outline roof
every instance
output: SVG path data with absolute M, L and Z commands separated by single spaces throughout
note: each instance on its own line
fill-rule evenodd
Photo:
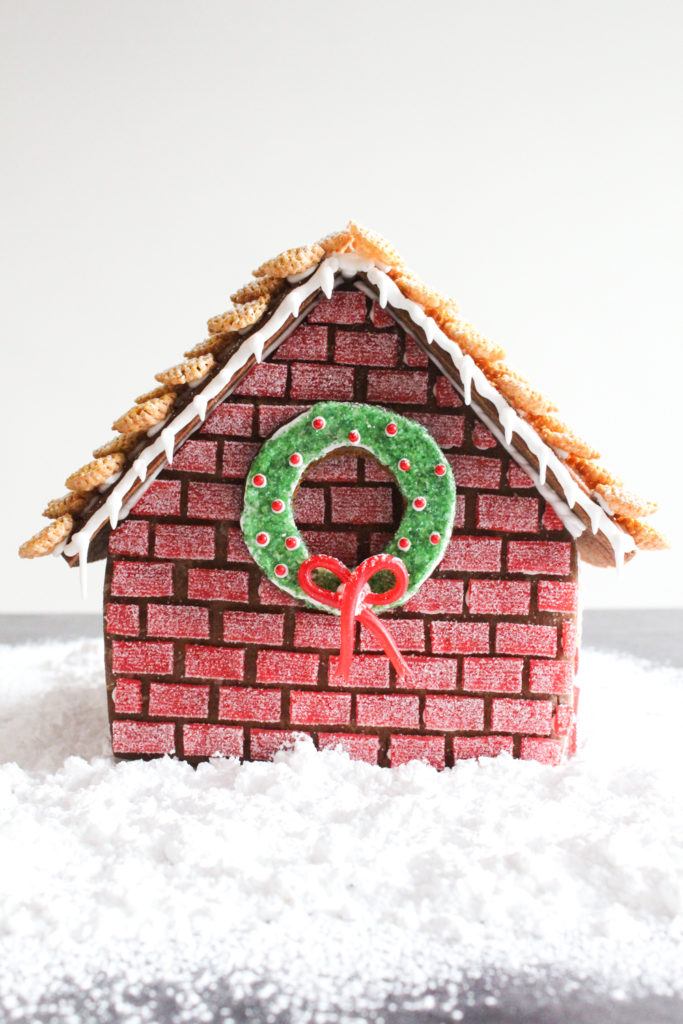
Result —
M 517 462 L 530 474 L 537 488 L 553 506 L 576 541 L 583 559 L 598 565 L 617 565 L 640 549 L 668 548 L 667 539 L 644 520 L 657 506 L 632 495 L 621 481 L 600 463 L 598 450 L 582 439 L 559 417 L 556 405 L 508 365 L 502 348 L 481 335 L 461 317 L 455 302 L 429 286 L 407 268 L 396 250 L 382 237 L 352 222 L 346 228 L 311 245 L 288 250 L 258 266 L 250 281 L 231 295 L 231 309 L 208 320 L 208 337 L 185 353 L 185 360 L 155 375 L 159 386 L 137 397 L 133 406 L 112 423 L 117 435 L 93 451 L 93 459 L 66 478 L 67 494 L 49 502 L 43 514 L 52 521 L 19 549 L 26 558 L 61 552 L 72 565 L 104 557 L 108 533 L 123 518 L 184 441 L 253 367 L 271 352 L 301 322 L 323 293 L 328 298 L 341 278 L 376 297 L 425 350 Z

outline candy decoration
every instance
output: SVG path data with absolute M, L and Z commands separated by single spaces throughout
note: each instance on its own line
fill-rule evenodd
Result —
M 452 532 L 455 509 L 455 482 L 444 454 L 423 425 L 378 406 L 329 401 L 316 404 L 276 432 L 258 451 L 246 479 L 264 478 L 264 487 L 246 486 L 241 524 L 249 552 L 270 581 L 297 599 L 329 612 L 336 613 L 330 604 L 308 594 L 299 583 L 299 570 L 310 554 L 292 513 L 294 494 L 309 466 L 339 449 L 346 448 L 357 433 L 355 447 L 374 456 L 378 463 L 392 472 L 406 507 L 396 534 L 384 550 L 387 555 L 400 556 L 409 577 L 406 591 L 393 597 L 393 607 L 402 604 L 413 595 L 442 559 Z M 338 577 L 321 566 L 316 573 L 316 584 L 333 592 L 339 585 Z M 368 583 L 372 593 L 380 593 L 388 575 L 374 573 Z M 265 546 L 257 539 L 266 532 L 270 538 Z M 437 463 L 445 468 L 442 476 L 433 472 Z M 389 604 L 378 604 L 377 615 L 388 608 Z M 288 569 L 286 576 L 275 570 L 282 565 Z M 396 436 L 400 437 L 401 450 L 397 451 Z M 393 423 L 397 434 L 386 430 Z M 400 454 L 409 450 L 410 459 Z
M 360 440 L 360 435 L 359 431 L 354 429 L 349 432 L 348 436 L 348 440 L 353 444 L 357 444 Z
M 388 436 L 392 437 L 396 435 L 398 430 L 397 424 L 393 420 L 385 427 L 385 432 Z
M 295 452 L 290 455 L 289 461 L 290 465 L 295 466 L 301 465 L 302 461 L 302 457 L 299 452 Z
M 262 474 L 257 473 L 253 476 L 252 481 L 253 485 L 258 488 L 262 488 L 266 486 L 267 481 L 266 477 Z
M 269 542 L 270 538 L 268 532 L 263 531 L 256 534 L 256 542 L 260 547 L 266 546 Z
M 437 476 L 443 476 L 447 472 L 447 468 L 445 464 L 440 463 L 435 466 L 434 471 Z
M 355 637 L 355 625 L 357 620 L 378 640 L 395 667 L 399 677 L 405 677 L 408 673 L 407 665 L 390 633 L 368 606 L 396 603 L 406 592 L 409 577 L 402 559 L 386 554 L 379 554 L 364 560 L 353 573 L 338 559 L 324 555 L 315 555 L 307 559 L 299 568 L 298 577 L 301 587 L 309 597 L 339 612 L 341 619 L 341 636 L 338 672 L 341 679 L 348 680 L 352 660 Z M 386 569 L 394 575 L 395 583 L 390 589 L 382 593 L 373 593 L 369 587 L 371 578 Z M 333 591 L 324 589 L 314 582 L 312 574 L 315 569 L 326 569 L 344 586 Z
M 286 565 L 282 563 L 277 563 L 274 569 L 275 575 L 279 578 L 285 578 L 288 574 L 288 569 Z

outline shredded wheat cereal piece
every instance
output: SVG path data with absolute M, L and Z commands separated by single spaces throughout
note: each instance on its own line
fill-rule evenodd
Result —
M 70 533 L 73 526 L 72 515 L 66 514 L 52 521 L 27 541 L 19 549 L 19 557 L 24 558 L 33 558 L 51 554 Z
M 391 275 L 394 281 L 404 296 L 418 303 L 429 315 L 444 308 L 449 307 L 450 300 L 439 291 L 428 286 L 415 274 L 405 270 Z
M 534 428 L 548 445 L 563 452 L 577 456 L 584 459 L 597 459 L 600 453 L 595 447 L 574 433 L 574 431 L 558 417 L 550 415 L 532 417 L 531 422 Z
M 57 519 L 66 514 L 76 514 L 83 510 L 87 503 L 88 499 L 86 495 L 71 491 L 64 496 L 50 500 L 42 514 L 47 518 L 52 519 Z
M 398 269 L 404 267 L 404 262 L 393 245 L 380 235 L 371 230 L 364 227 L 353 221 L 349 221 L 347 227 L 353 238 L 353 247 L 358 254 L 387 266 Z
M 600 495 L 614 513 L 635 519 L 653 514 L 657 509 L 657 503 L 642 499 L 622 488 L 614 485 L 602 484 L 597 484 L 594 489 L 596 494 Z
M 166 385 L 177 386 L 199 380 L 206 376 L 216 363 L 212 354 L 208 353 L 203 355 L 193 358 L 159 373 L 155 374 L 155 379 Z
M 517 409 L 534 416 L 556 411 L 558 407 L 539 392 L 523 377 L 508 368 L 503 370 L 491 365 L 490 369 L 491 373 L 490 378 L 500 392 Z
M 642 550 L 666 550 L 672 548 L 668 537 L 650 525 L 642 522 L 636 518 L 632 518 L 616 513 L 613 518 L 620 526 L 628 532 L 635 542 L 637 547 Z
M 447 335 L 458 344 L 464 352 L 472 357 L 477 364 L 482 367 L 488 367 L 501 362 L 505 357 L 505 352 L 499 345 L 487 339 L 473 328 L 471 324 L 458 320 L 449 319 L 446 323 L 448 329 L 442 328 Z
M 144 393 L 135 398 L 135 404 L 142 404 L 150 400 L 161 397 L 173 390 L 175 392 L 177 388 L 170 386 L 159 386 Z
M 263 296 L 248 303 L 243 304 L 210 319 L 207 326 L 210 334 L 220 334 L 230 331 L 241 330 L 254 324 L 261 318 L 269 303 L 269 297 Z
M 132 450 L 145 435 L 144 431 L 121 434 L 117 435 L 104 444 L 95 449 L 92 454 L 96 458 L 102 457 L 119 452 L 127 453 Z
M 326 255 L 330 255 L 336 253 L 341 253 L 347 251 L 352 242 L 352 237 L 351 233 L 347 228 L 342 230 L 329 234 L 318 240 L 316 244 L 320 246 Z
M 236 291 L 231 294 L 230 298 L 234 305 L 242 305 L 262 297 L 270 298 L 279 293 L 284 288 L 284 280 L 273 276 L 264 276 L 266 277 L 256 278 L 248 282 Z
M 67 478 L 65 485 L 68 489 L 80 493 L 87 493 L 98 487 L 114 474 L 120 471 L 125 462 L 125 455 L 121 451 L 104 457 L 98 458 L 81 467 Z
M 139 405 L 135 405 L 113 423 L 112 429 L 124 433 L 144 431 L 165 419 L 170 411 L 176 396 L 175 390 L 155 399 L 151 399 Z
M 599 463 L 570 454 L 566 460 L 566 465 L 593 491 L 598 484 L 606 484 L 618 487 L 624 487 L 624 482 L 621 478 L 617 477 Z
M 287 250 L 266 261 L 253 272 L 254 277 L 258 278 L 266 276 L 273 276 L 277 278 L 283 278 L 304 272 L 319 262 L 325 254 L 323 247 L 317 243 L 311 246 L 303 246 Z
M 237 331 L 229 331 L 213 335 L 197 344 L 189 350 L 184 353 L 185 357 L 192 358 L 210 353 L 216 354 L 224 350 L 228 345 L 237 335 Z

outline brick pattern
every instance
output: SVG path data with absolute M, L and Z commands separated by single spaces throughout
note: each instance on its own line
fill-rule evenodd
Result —
M 341 747 L 349 756 L 388 766 L 417 758 L 441 768 L 459 758 L 509 754 L 555 764 L 575 743 L 577 617 L 576 548 L 560 521 L 501 446 L 391 316 L 348 284 L 310 311 L 308 319 L 214 411 L 111 536 L 105 588 L 106 659 L 115 752 L 122 757 L 174 755 L 195 761 L 216 755 L 266 759 L 300 735 L 310 735 L 319 748 Z M 427 426 L 453 467 L 458 489 L 457 523 L 443 562 L 409 603 L 386 617 L 412 672 L 400 681 L 372 637 L 359 629 L 350 680 L 338 677 L 339 620 L 307 609 L 264 578 L 249 556 L 239 528 L 244 476 L 262 441 L 318 398 L 380 403 Z M 384 547 L 401 519 L 401 499 L 390 475 L 372 460 L 344 452 L 313 467 L 296 495 L 296 517 L 309 548 L 338 556 L 351 567 Z

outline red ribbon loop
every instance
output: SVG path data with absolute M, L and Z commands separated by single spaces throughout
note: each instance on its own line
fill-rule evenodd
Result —
M 368 606 L 390 604 L 404 595 L 408 585 L 408 573 L 403 562 L 395 556 L 387 554 L 378 554 L 366 559 L 352 572 L 338 559 L 325 555 L 310 556 L 301 566 L 298 575 L 299 583 L 306 594 L 318 602 L 340 610 L 341 626 L 341 637 L 339 663 L 339 675 L 344 679 L 348 679 L 353 653 L 356 620 L 366 627 L 379 642 L 394 665 L 400 678 L 408 674 L 406 662 L 387 628 Z M 312 578 L 313 571 L 322 568 L 329 570 L 339 579 L 342 585 L 335 593 L 317 585 Z M 369 588 L 369 581 L 377 573 L 385 570 L 390 571 L 395 579 L 394 587 L 383 593 L 373 593 Z

